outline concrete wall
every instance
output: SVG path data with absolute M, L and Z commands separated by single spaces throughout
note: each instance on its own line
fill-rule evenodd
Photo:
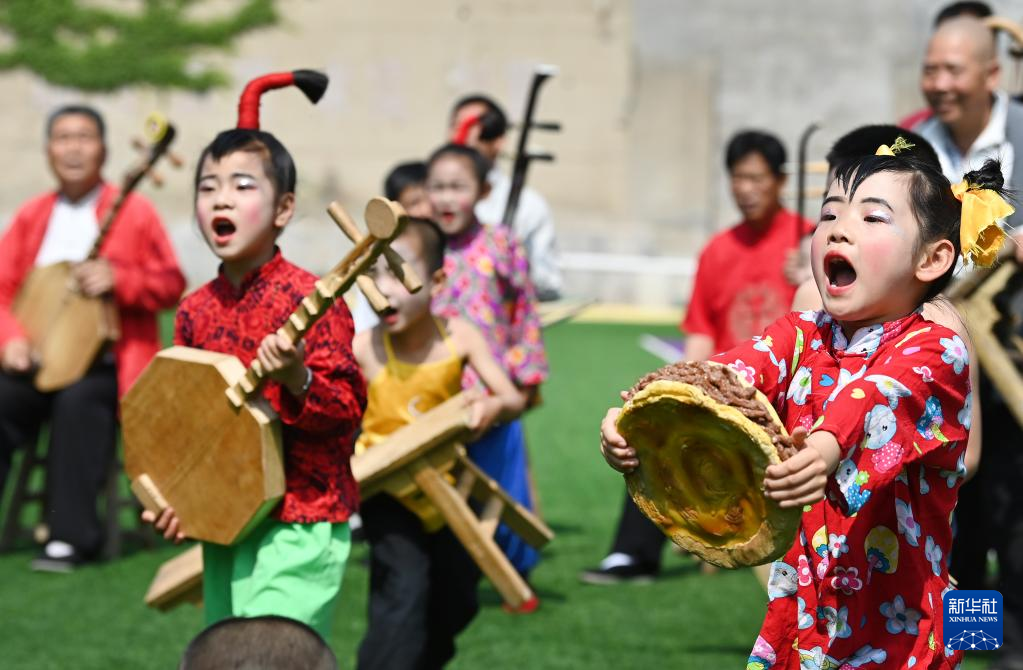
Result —
M 106 113 L 111 128 L 108 176 L 116 179 L 134 158 L 126 145 L 150 109 L 161 109 L 180 126 L 178 149 L 188 163 L 186 170 L 168 174 L 164 190 L 143 187 L 161 208 L 193 284 L 209 278 L 216 264 L 191 224 L 191 174 L 198 151 L 219 130 L 234 124 L 237 93 L 248 78 L 270 70 L 317 66 L 331 75 L 331 85 L 322 103 L 313 108 L 295 91 L 274 92 L 263 98 L 263 125 L 281 138 L 296 157 L 300 176 L 299 215 L 282 242 L 288 254 L 316 271 L 326 269 L 348 247 L 322 210 L 334 198 L 356 213 L 380 189 L 383 176 L 395 162 L 423 156 L 443 140 L 449 106 L 462 93 L 486 89 L 504 102 L 513 120 L 520 116 L 532 66 L 554 62 L 562 71 L 543 91 L 540 116 L 563 122 L 561 135 L 536 134 L 536 143 L 558 155 L 556 164 L 535 164 L 529 182 L 547 195 L 555 211 L 570 295 L 620 301 L 683 304 L 692 260 L 709 233 L 735 220 L 721 164 L 722 143 L 739 128 L 760 127 L 776 131 L 791 148 L 808 122 L 824 122 L 811 144 L 811 155 L 820 158 L 836 137 L 858 124 L 893 119 L 922 105 L 915 81 L 930 19 L 939 4 L 923 0 L 808 3 L 797 0 L 684 3 L 677 0 L 503 0 L 494 2 L 385 0 L 370 3 L 321 0 L 280 0 L 283 24 L 240 38 L 231 54 L 199 55 L 198 60 L 220 64 L 233 78 L 231 87 L 204 95 L 136 89 L 109 95 L 85 95 L 52 87 L 27 72 L 0 73 L 6 101 L 0 126 L 0 151 L 8 167 L 0 186 L 0 213 L 6 219 L 22 200 L 52 184 L 40 149 L 44 114 L 57 104 L 84 98 Z M 644 263 L 634 272 L 596 271 L 600 261 L 576 251 L 671 257 L 662 263 Z M 1023 18 L 1023 0 L 998 3 L 1007 16 Z M 211 15 L 231 4 L 220 0 L 200 9 Z

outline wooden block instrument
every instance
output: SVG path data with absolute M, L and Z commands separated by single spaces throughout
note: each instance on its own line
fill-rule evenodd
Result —
M 120 334 L 116 307 L 111 296 L 90 297 L 83 294 L 72 277 L 72 262 L 62 262 L 34 269 L 26 278 L 13 305 L 13 314 L 28 336 L 37 365 L 34 375 L 34 385 L 43 392 L 59 390 L 81 379 L 107 344 L 118 339 Z M 150 142 L 145 159 L 126 174 L 117 198 L 99 225 L 98 234 L 85 261 L 98 259 L 102 245 L 128 196 L 147 175 L 154 176 L 152 170 L 157 161 L 166 153 L 175 136 L 175 128 L 160 115 L 152 113 L 146 122 L 146 135 Z M 172 163 L 179 164 L 178 158 L 171 156 Z
M 136 495 L 148 510 L 158 513 L 171 505 L 179 518 L 182 532 L 190 538 L 227 545 L 237 542 L 273 509 L 285 492 L 285 482 L 280 425 L 268 402 L 258 392 L 266 374 L 257 359 L 247 369 L 232 355 L 184 347 L 173 347 L 158 354 L 123 399 L 121 405 L 126 471 Z M 316 282 L 314 291 L 305 298 L 276 333 L 293 344 L 298 343 L 337 298 L 350 287 L 400 233 L 408 219 L 398 203 L 375 197 L 366 207 L 365 218 L 369 231 L 333 270 Z M 410 285 L 419 282 L 410 272 L 405 276 Z
M 1013 244 L 1007 244 L 996 263 L 991 268 L 978 268 L 951 287 L 947 294 L 965 322 L 973 342 L 974 351 L 984 371 L 1002 396 L 1019 425 L 1023 427 L 1023 377 L 1018 366 L 1023 359 L 1023 342 L 1018 333 L 1019 324 L 1011 312 L 1011 300 L 1023 287 L 1023 271 L 1013 258 Z
M 537 517 L 510 498 L 507 493 L 468 458 L 462 442 L 469 437 L 467 401 L 461 394 L 428 411 L 414 422 L 393 433 L 385 440 L 352 459 L 352 467 L 364 500 L 383 492 L 407 502 L 413 498 L 416 513 L 429 525 L 447 524 L 483 572 L 510 606 L 518 607 L 534 595 L 492 538 L 499 522 L 503 522 L 533 547 L 541 547 L 553 538 L 553 532 Z M 148 605 L 162 609 L 195 600 L 202 570 L 201 555 L 191 550 L 161 566 L 145 598 Z M 476 503 L 477 512 L 469 503 L 470 499 Z

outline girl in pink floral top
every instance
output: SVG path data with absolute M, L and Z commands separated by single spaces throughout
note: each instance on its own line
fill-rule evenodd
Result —
M 747 662 L 747 670 L 844 670 L 852 668 L 955 668 L 963 654 L 946 647 L 942 637 L 942 597 L 951 588 L 946 563 L 952 538 L 949 521 L 965 471 L 964 452 L 969 429 L 971 400 L 966 347 L 951 330 L 923 319 L 919 306 L 938 295 L 950 279 L 960 247 L 960 217 L 970 220 L 977 196 L 995 196 L 1003 181 L 996 162 L 968 175 L 956 194 L 937 170 L 913 159 L 889 154 L 862 158 L 842 167 L 824 202 L 812 245 L 812 267 L 825 310 L 787 315 L 750 342 L 716 357 L 755 385 L 774 404 L 801 451 L 765 472 L 765 492 L 783 507 L 804 506 L 800 529 L 792 549 L 773 565 L 768 590 L 770 602 L 761 633 Z M 638 465 L 635 454 L 613 428 L 617 410 L 610 410 L 602 428 L 602 449 L 611 466 L 627 471 Z M 976 247 L 982 236 L 962 239 L 964 255 L 985 256 L 990 250 Z
M 444 269 L 448 278 L 443 292 L 434 299 L 434 314 L 466 318 L 477 325 L 485 336 L 496 359 L 502 362 L 507 373 L 529 403 L 548 373 L 539 317 L 535 309 L 535 292 L 528 275 L 528 265 L 525 254 L 507 228 L 480 225 L 473 212 L 476 202 L 486 196 L 489 186 L 486 180 L 487 163 L 478 152 L 465 146 L 451 144 L 439 148 L 428 161 L 427 189 L 435 214 L 435 220 L 448 238 Z M 471 458 L 519 502 L 531 508 L 525 443 L 521 422 L 516 420 L 496 427 L 470 448 Z M 527 575 L 539 559 L 535 550 L 502 525 L 495 537 L 519 572 Z M 463 383 L 466 387 L 479 385 L 475 372 L 468 368 Z

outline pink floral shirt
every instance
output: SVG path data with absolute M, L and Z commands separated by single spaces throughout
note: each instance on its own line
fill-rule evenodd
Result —
M 447 277 L 445 288 L 433 301 L 434 313 L 447 317 L 460 316 L 469 320 L 480 328 L 496 359 L 501 362 L 512 381 L 521 387 L 537 386 L 547 378 L 548 368 L 541 332 L 541 323 L 535 308 L 535 291 L 529 278 L 527 258 L 521 248 L 505 227 L 486 227 L 475 222 L 467 231 L 449 238 L 444 267 Z M 478 384 L 478 378 L 472 368 L 467 368 L 464 385 L 470 387 Z
M 964 456 L 969 427 L 971 402 L 967 353 L 963 341 L 948 329 L 928 321 L 917 313 L 899 320 L 856 330 L 849 339 L 825 311 L 793 313 L 772 324 L 762 336 L 714 358 L 744 375 L 772 401 L 789 431 L 799 426 L 834 433 L 842 449 L 842 461 L 828 482 L 826 500 L 804 509 L 798 538 L 783 559 L 773 563 L 768 588 L 770 601 L 763 626 L 747 665 L 748 670 L 844 670 L 854 668 L 954 668 L 963 654 L 944 647 L 942 639 L 942 596 L 951 588 L 946 565 L 952 540 L 950 518 L 965 471 Z

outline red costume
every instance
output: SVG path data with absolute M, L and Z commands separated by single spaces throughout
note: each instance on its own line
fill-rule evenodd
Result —
M 793 313 L 769 326 L 764 335 L 716 357 L 755 385 L 774 404 L 789 432 L 797 427 L 833 433 L 842 449 L 840 464 L 828 481 L 825 500 L 804 510 L 797 540 L 782 560 L 774 562 L 768 587 L 770 602 L 761 633 L 746 667 L 755 670 L 835 670 L 849 668 L 954 668 L 963 654 L 944 647 L 942 637 L 942 597 L 951 587 L 946 563 L 952 541 L 950 518 L 965 471 L 964 456 L 970 421 L 969 364 L 964 342 L 949 329 L 925 320 L 917 312 L 896 321 L 860 328 L 848 338 L 825 311 Z
M 305 399 L 301 403 L 277 382 L 267 381 L 262 392 L 282 420 L 287 491 L 276 516 L 283 522 L 310 523 L 324 521 L 342 523 L 357 509 L 359 495 L 349 462 L 353 450 L 354 432 L 359 427 L 366 402 L 366 386 L 350 348 L 354 330 L 350 313 L 342 300 L 337 300 L 305 337 L 305 365 L 314 373 Z M 235 355 L 246 367 L 252 362 L 265 335 L 278 329 L 314 286 L 317 277 L 284 260 L 279 250 L 272 259 L 247 275 L 237 290 L 222 274 L 186 297 L 178 310 L 175 329 L 175 344 Z
M 797 249 L 797 240 L 812 233 L 813 227 L 809 222 L 798 223 L 798 214 L 779 208 L 766 230 L 760 231 L 745 221 L 714 236 L 701 251 L 689 306 L 681 328 L 684 333 L 708 336 L 714 341 L 714 352 L 724 351 L 760 333 L 771 323 L 789 311 L 797 287 L 784 277 L 784 265 L 787 252 Z
M 100 250 L 100 256 L 109 261 L 114 271 L 114 296 L 120 319 L 121 336 L 113 345 L 117 369 L 119 394 L 123 395 L 159 349 L 160 345 L 156 313 L 175 306 L 185 287 L 185 280 L 157 213 L 150 203 L 141 195 L 133 193 L 128 196 Z M 32 270 L 58 196 L 55 191 L 34 198 L 20 208 L 0 241 L 0 349 L 11 339 L 25 336 L 11 312 L 11 307 L 22 283 Z M 104 183 L 97 204 L 97 220 L 101 220 L 112 205 L 119 190 L 112 185 Z

